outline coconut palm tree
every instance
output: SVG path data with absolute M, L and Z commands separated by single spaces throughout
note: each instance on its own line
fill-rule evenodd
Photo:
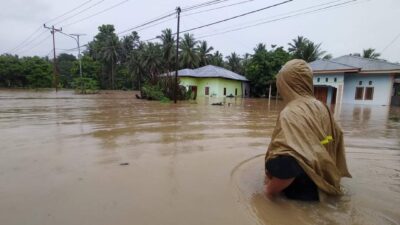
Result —
M 207 41 L 202 41 L 198 44 L 199 56 L 199 66 L 205 66 L 209 64 L 211 64 L 210 63 L 212 56 L 211 52 L 214 48 L 210 46 L 210 47 L 208 46 Z
M 212 65 L 213 65 L 217 66 L 222 67 L 224 66 L 224 62 L 222 53 L 221 53 L 218 51 L 217 51 L 211 56 L 210 63 Z
M 111 73 L 109 79 L 109 81 L 111 81 L 110 89 L 115 89 L 115 73 L 116 65 L 118 60 L 119 52 L 119 42 L 118 37 L 114 36 L 107 38 L 106 42 L 106 46 L 102 47 L 101 50 L 101 57 L 107 65 L 111 66 Z
M 234 52 L 230 54 L 232 55 L 226 57 L 227 61 L 227 67 L 232 71 L 237 73 L 241 73 L 242 71 L 242 64 L 241 62 L 242 60 L 239 55 L 238 55 Z
M 172 29 L 167 29 L 163 30 L 161 35 L 157 36 L 157 38 L 161 40 L 162 44 L 163 58 L 164 66 L 167 71 L 171 71 L 174 69 L 175 65 L 175 39 L 172 33 Z
M 141 66 L 143 67 L 144 71 L 147 75 L 148 81 L 152 84 L 156 84 L 158 81 L 158 76 L 162 71 L 163 54 L 161 45 L 155 43 L 149 42 L 146 44 L 144 44 L 143 49 L 141 52 L 140 56 Z
M 369 49 L 365 49 L 364 48 L 362 57 L 364 58 L 377 59 L 379 58 L 381 54 L 374 51 L 376 50 L 372 48 L 367 48 Z
M 181 54 L 180 58 L 181 62 L 181 66 L 185 68 L 194 68 L 198 67 L 199 63 L 199 59 L 198 50 L 195 45 L 199 42 L 195 40 L 194 35 L 186 33 L 183 38 L 180 44 Z
M 320 49 L 321 43 L 317 44 L 313 42 L 302 36 L 298 36 L 297 38 L 292 40 L 293 43 L 288 43 L 289 46 L 288 51 L 292 54 L 293 58 L 300 59 L 302 59 L 308 62 L 314 61 L 321 58 L 326 52 Z

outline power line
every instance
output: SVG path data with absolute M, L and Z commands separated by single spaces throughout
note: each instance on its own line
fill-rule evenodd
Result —
M 39 26 L 38 28 L 25 39 L 22 42 L 12 49 L 6 52 L 12 52 L 17 51 L 21 49 L 21 47 L 23 48 L 27 46 L 35 40 L 41 36 L 46 32 L 40 33 L 39 35 L 35 35 L 42 29 L 42 26 Z M 54 21 L 70 13 L 94 0 L 88 0 L 68 11 L 56 17 L 51 19 L 44 23 L 50 23 L 48 22 Z
M 140 28 L 153 23 L 164 19 L 174 15 L 177 13 L 174 12 L 169 14 L 168 14 L 164 16 L 157 18 L 143 24 L 127 29 L 116 34 L 118 35 L 134 30 L 138 28 Z
M 219 33 L 211 34 L 198 37 L 198 38 L 202 38 L 214 36 L 227 33 L 241 30 L 246 29 L 273 22 L 275 22 L 286 19 L 302 15 L 313 13 L 328 9 L 344 5 L 357 1 L 358 0 L 353 0 L 349 1 L 333 5 L 321 8 L 318 9 L 305 12 L 282 17 L 275 19 L 269 20 L 251 25 L 247 26 L 245 26 L 229 30 L 224 31 Z
M 382 53 L 386 51 L 391 45 L 395 43 L 395 42 L 400 36 L 400 32 L 399 34 L 395 36 L 395 37 L 391 42 L 386 45 L 386 48 L 385 46 L 381 52 Z
M 255 1 L 256 0 L 247 0 L 243 1 L 227 5 L 214 8 L 206 10 L 199 11 L 187 14 L 182 15 L 184 16 L 188 16 L 202 13 L 207 12 L 214 11 L 220 9 L 234 6 L 247 3 Z
M 182 33 L 191 31 L 214 25 L 217 24 L 231 20 L 241 17 L 258 12 L 264 10 L 279 6 L 290 2 L 294 0 L 287 0 L 276 4 L 271 5 L 255 10 L 251 11 L 235 16 L 231 17 L 221 20 L 211 23 L 196 27 L 192 28 L 182 31 Z M 157 37 L 155 38 L 153 38 L 145 40 L 145 41 L 149 41 L 157 39 Z M 175 35 L 176 33 L 172 34 Z
M 19 52 L 23 51 L 21 52 L 25 52 L 25 50 L 24 49 L 28 47 L 33 43 L 39 38 L 48 32 L 44 31 L 42 31 L 42 32 L 35 36 L 36 37 L 25 43 L 25 44 L 18 48 L 14 50 L 15 53 Z
M 42 27 L 40 26 L 25 39 L 19 44 L 15 47 L 7 51 L 8 52 L 10 53 L 16 50 L 21 47 L 21 46 L 25 44 L 25 42 L 29 41 L 36 33 L 40 31 Z
M 93 4 L 88 7 L 87 7 L 80 11 L 68 17 L 67 17 L 60 21 L 54 24 L 55 25 L 57 25 L 74 17 L 94 7 L 100 4 L 106 0 L 101 0 Z
M 92 1 L 93 0 L 89 0 L 85 2 L 66 12 L 61 15 L 47 21 L 44 23 L 46 24 L 56 20 L 70 13 L 83 6 Z
M 126 0 L 122 1 L 107 8 L 98 12 L 88 16 L 81 19 L 65 25 L 62 27 L 66 27 L 83 21 L 91 18 L 98 15 L 108 11 L 121 5 L 129 1 L 130 0 Z
M 216 4 L 217 4 L 228 1 L 230 0 L 213 0 L 211 1 L 210 1 L 202 3 L 187 7 L 184 7 L 182 10 L 182 12 L 185 12 L 193 10 L 204 7 L 210 6 Z
M 52 36 L 50 35 L 47 36 L 36 44 L 30 48 L 19 52 L 19 54 L 29 51 L 37 47 L 42 44 L 48 39 Z
M 235 16 L 221 20 L 211 23 L 207 24 L 197 27 L 192 28 L 182 31 L 182 33 L 187 32 L 188 32 L 199 29 L 217 24 L 231 20 L 245 16 L 251 14 L 259 12 L 265 10 L 275 7 L 285 4 L 286 4 L 293 1 L 294 0 L 288 0 L 275 4 L 271 5 L 255 10 L 251 11 Z
M 255 22 L 264 21 L 265 19 L 272 18 L 270 19 L 275 18 L 292 14 L 292 13 L 301 12 L 309 9 L 316 8 L 322 6 L 329 5 L 334 3 L 344 1 L 342 0 L 336 0 L 332 1 L 320 4 L 307 7 L 296 10 L 295 10 L 288 12 L 284 13 L 269 17 L 263 19 L 259 19 L 251 21 L 245 22 L 247 23 L 237 24 L 240 25 L 253 24 Z M 237 26 L 237 25 L 233 27 L 234 28 L 238 27 Z

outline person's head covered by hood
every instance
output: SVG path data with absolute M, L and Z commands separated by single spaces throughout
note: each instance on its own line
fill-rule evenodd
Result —
M 277 78 L 276 82 L 279 94 L 282 96 L 285 102 L 289 102 L 297 98 L 302 97 L 313 97 L 313 77 L 312 70 L 308 64 L 303 60 L 295 59 L 286 63 L 279 72 Z
M 315 98 L 313 94 L 313 77 L 312 68 L 303 60 L 295 59 L 286 63 L 278 73 L 276 82 L 278 90 L 283 99 L 287 104 L 280 114 L 267 151 L 265 159 L 266 173 L 269 178 L 267 183 L 266 190 L 269 197 L 283 191 L 288 198 L 304 200 L 318 200 L 318 190 L 333 195 L 338 195 L 342 194 L 340 183 L 341 177 L 351 177 L 348 171 L 345 156 L 343 142 L 343 135 L 341 130 L 334 120 L 327 106 Z M 305 183 L 305 188 L 300 185 Z

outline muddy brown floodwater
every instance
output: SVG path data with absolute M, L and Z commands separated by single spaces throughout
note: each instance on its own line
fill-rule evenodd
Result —
M 135 100 L 133 92 L 107 92 L 97 95 L 75 95 L 71 91 L 48 92 L 0 90 L 0 225 L 7 225 L 146 225 L 184 225 L 227 224 L 231 225 L 266 224 L 400 224 L 400 108 L 381 106 L 362 106 L 344 105 L 335 108 L 335 115 L 344 129 L 349 168 L 354 178 L 342 180 L 346 194 L 339 198 L 328 198 L 320 203 L 306 203 L 291 201 L 282 198 L 272 202 L 266 199 L 263 193 L 263 156 L 269 142 L 276 118 L 282 106 L 280 102 L 261 99 L 227 99 L 225 106 L 211 106 L 217 99 L 204 100 L 174 104 Z

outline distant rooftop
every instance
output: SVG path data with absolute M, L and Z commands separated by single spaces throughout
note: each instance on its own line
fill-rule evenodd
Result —
M 346 55 L 340 57 L 329 60 L 317 60 L 310 63 L 310 65 L 314 72 L 318 73 L 329 72 L 363 72 L 367 73 L 378 72 L 387 72 L 400 73 L 400 64 L 392 63 L 383 60 L 377 59 L 371 59 L 355 56 Z
M 208 78 L 222 78 L 234 80 L 244 81 L 248 81 L 245 77 L 239 74 L 233 72 L 229 70 L 219 67 L 211 65 L 206 66 L 195 69 L 183 69 L 178 71 L 178 76 L 181 77 L 187 77 Z M 172 75 L 174 74 L 173 72 Z

